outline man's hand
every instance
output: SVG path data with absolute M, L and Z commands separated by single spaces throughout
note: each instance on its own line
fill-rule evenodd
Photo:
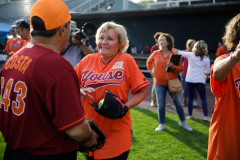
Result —
M 85 152 L 96 151 L 97 149 L 101 149 L 104 145 L 106 142 L 106 137 L 105 135 L 93 120 L 89 121 L 91 120 L 85 119 L 88 121 L 90 128 L 91 134 L 90 132 L 90 137 L 86 140 L 85 141 L 80 143 L 80 146 L 79 151 L 81 152 Z
M 88 141 L 84 143 L 81 143 L 81 145 L 83 145 L 85 147 L 92 147 L 93 145 L 97 145 L 98 143 L 97 139 L 100 137 L 96 134 L 96 132 L 92 130 L 91 129 L 92 134 L 91 132 L 92 136 L 91 140 Z
M 9 53 L 7 53 L 7 59 L 8 59 L 15 53 L 13 51 Z
M 84 96 L 88 97 L 93 100 L 94 99 L 89 93 L 95 92 L 95 89 L 90 87 L 88 88 L 81 88 L 80 91 L 81 95 Z
M 72 37 L 72 43 L 79 45 L 81 43 L 85 44 L 81 41 L 83 40 L 77 40 L 76 38 Z

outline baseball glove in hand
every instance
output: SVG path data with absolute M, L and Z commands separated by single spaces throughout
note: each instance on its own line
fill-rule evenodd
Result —
M 119 97 L 108 91 L 105 91 L 105 96 L 104 101 L 101 107 L 99 109 L 98 104 L 99 103 L 94 102 L 91 104 L 89 105 L 93 106 L 94 110 L 101 115 L 107 118 L 112 119 L 117 119 L 121 118 L 128 112 L 128 108 L 124 101 L 119 98 Z
M 93 120 L 89 121 L 91 120 L 87 119 L 89 123 L 89 125 L 91 129 L 92 130 L 96 132 L 96 133 L 99 137 L 97 141 L 98 141 L 98 144 L 96 145 L 91 146 L 93 147 L 85 147 L 84 142 L 80 143 L 80 146 L 78 151 L 82 152 L 86 152 L 95 151 L 98 149 L 101 149 L 104 145 L 106 141 L 106 137 L 105 135 Z M 92 136 L 90 134 L 90 139 L 86 140 L 87 141 L 91 140 Z

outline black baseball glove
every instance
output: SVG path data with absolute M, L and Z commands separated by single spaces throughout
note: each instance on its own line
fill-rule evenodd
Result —
M 98 149 L 101 149 L 104 145 L 106 141 L 106 137 L 105 135 L 97 125 L 94 121 L 95 120 L 91 120 L 91 121 L 87 119 L 89 123 L 90 128 L 94 131 L 96 132 L 99 137 L 97 141 L 98 141 L 98 144 L 96 145 L 91 146 L 93 147 L 85 147 L 84 142 L 80 143 L 80 146 L 78 151 L 82 152 L 86 152 L 95 151 Z M 91 140 L 91 135 L 90 138 Z
M 112 119 L 117 119 L 121 118 L 128 112 L 128 108 L 124 101 L 119 98 L 119 97 L 108 91 L 105 91 L 105 96 L 104 101 L 101 107 L 99 109 L 98 104 L 99 103 L 94 102 L 91 104 L 89 105 L 93 106 L 94 110 L 101 115 L 107 118 Z

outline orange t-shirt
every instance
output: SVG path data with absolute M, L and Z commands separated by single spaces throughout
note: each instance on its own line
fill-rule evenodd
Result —
M 31 36 L 29 39 L 24 41 L 23 47 L 27 45 L 28 42 L 31 42 Z
M 227 47 L 223 46 L 219 46 L 221 47 L 218 47 L 216 54 L 217 57 L 221 55 L 223 55 L 229 53 L 229 49 L 228 51 Z
M 78 76 L 80 86 L 85 87 L 90 87 L 95 88 L 96 91 L 90 94 L 94 97 L 94 101 L 84 96 L 82 101 L 85 112 L 85 117 L 89 119 L 93 119 L 104 133 L 105 133 L 106 137 L 106 142 L 103 148 L 94 152 L 94 159 L 105 159 L 112 158 L 118 156 L 124 152 L 130 150 L 131 142 L 131 125 L 130 110 L 122 119 L 109 119 L 104 117 L 97 113 L 89 103 L 95 102 L 99 103 L 100 100 L 104 98 L 106 89 L 119 97 L 126 102 L 128 101 L 128 97 L 129 91 L 133 94 L 140 89 L 149 85 L 149 83 L 145 77 L 139 69 L 134 59 L 131 55 L 124 53 L 119 52 L 111 61 L 106 64 L 105 65 L 101 59 L 101 54 L 90 54 L 85 57 L 76 65 L 75 70 Z
M 10 53 L 11 52 L 15 52 L 13 53 L 17 52 L 20 48 L 21 49 L 24 43 L 24 42 L 25 41 L 20 38 L 16 38 L 14 41 L 14 38 L 12 38 L 8 40 L 6 45 L 5 50 Z
M 240 105 L 239 107 L 240 101 L 240 63 L 237 63 L 230 73 L 228 75 L 226 79 L 222 82 L 217 81 L 213 78 L 213 74 L 211 71 L 211 80 L 210 78 L 211 89 L 215 97 L 215 105 L 210 127 L 209 132 L 208 155 L 207 160 L 214 160 L 218 159 L 225 160 L 239 160 L 240 158 Z M 214 65 L 221 60 L 228 57 L 231 53 L 220 56 L 217 58 L 212 66 L 212 71 Z
M 162 51 L 160 50 L 156 50 L 151 54 L 147 60 L 147 69 L 150 70 L 153 68 L 153 64 L 155 61 L 155 73 L 153 73 L 154 78 L 154 82 L 155 84 L 164 86 L 168 85 L 168 80 L 166 76 L 164 65 L 163 66 L 162 60 L 159 53 L 160 52 L 163 58 L 165 63 L 165 66 L 166 68 L 169 61 L 171 53 L 172 54 L 177 54 L 172 50 L 170 53 L 167 57 L 164 57 Z M 179 65 L 178 65 L 174 71 L 175 72 L 167 72 L 169 80 L 174 79 L 178 78 L 177 77 L 176 73 L 179 72 L 181 72 L 183 69 L 182 62 L 180 61 Z

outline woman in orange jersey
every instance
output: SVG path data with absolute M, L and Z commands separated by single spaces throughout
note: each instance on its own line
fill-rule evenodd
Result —
M 215 106 L 213 114 L 209 131 L 208 156 L 208 160 L 223 159 L 240 160 L 240 151 L 239 153 L 240 145 L 240 106 L 239 108 L 240 100 L 240 62 L 240 25 L 240 13 L 228 22 L 225 28 L 225 34 L 223 38 L 226 46 L 230 49 L 234 46 L 236 50 L 234 52 L 223 55 L 217 58 L 212 66 L 211 71 L 211 76 L 210 83 L 212 91 L 215 97 Z
M 177 77 L 177 72 L 181 72 L 183 69 L 181 61 L 178 66 L 173 65 L 172 62 L 169 62 L 170 56 L 171 54 L 175 54 L 175 51 L 172 50 L 174 45 L 174 40 L 173 38 L 170 34 L 164 33 L 159 37 L 158 41 L 160 50 L 157 50 L 153 52 L 150 56 L 147 61 L 147 68 L 149 69 L 150 73 L 154 78 L 155 89 L 157 98 L 158 108 L 158 120 L 160 124 L 155 130 L 156 131 L 161 131 L 165 129 L 165 113 L 166 97 L 167 91 L 170 96 L 176 108 L 176 110 L 180 119 L 179 125 L 187 130 L 192 131 L 192 129 L 185 121 L 185 117 L 181 101 L 181 98 L 179 93 L 175 95 L 175 97 L 173 100 L 173 94 L 169 92 L 168 85 L 168 80 L 165 72 L 165 68 L 163 64 L 163 60 L 165 64 L 165 66 L 167 66 L 173 70 L 173 72 L 167 72 L 168 78 L 171 79 L 176 79 Z M 152 73 L 153 63 L 155 63 L 155 73 Z
M 126 102 L 128 109 L 133 108 L 147 97 L 146 87 L 150 84 L 139 69 L 134 59 L 131 55 L 122 52 L 126 50 L 129 44 L 126 29 L 121 25 L 111 22 L 106 22 L 101 25 L 96 34 L 96 41 L 98 50 L 98 54 L 90 54 L 85 57 L 76 65 L 75 70 L 78 75 L 80 86 L 82 86 L 81 92 L 83 96 L 83 106 L 85 110 L 85 117 L 89 119 L 93 118 L 99 127 L 106 135 L 106 143 L 102 149 L 89 154 L 88 159 L 100 159 L 123 160 L 127 159 L 130 150 L 131 142 L 131 123 L 130 112 L 120 119 L 109 119 L 98 114 L 89 103 L 98 102 L 105 97 L 105 90 L 108 90 Z M 133 95 L 130 99 L 127 98 L 130 90 Z

